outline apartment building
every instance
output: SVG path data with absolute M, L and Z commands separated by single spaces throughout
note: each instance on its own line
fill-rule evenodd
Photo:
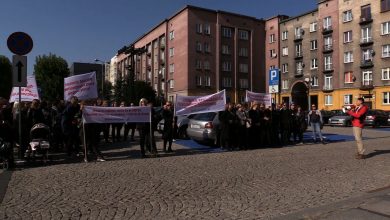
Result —
M 265 92 L 265 64 L 264 51 L 265 31 L 265 21 L 252 17 L 221 11 L 210 10 L 193 6 L 186 6 L 171 17 L 163 21 L 133 43 L 136 48 L 144 48 L 145 52 L 132 58 L 123 53 L 117 55 L 118 74 L 123 76 L 129 74 L 127 70 L 133 63 L 135 70 L 135 79 L 149 82 L 159 94 L 169 100 L 174 100 L 175 94 L 192 96 L 209 94 L 226 89 L 228 102 L 243 102 L 245 98 L 245 89 L 257 92 Z
M 370 107 L 379 109 L 390 110 L 390 4 L 390 0 L 382 0 L 378 1 L 370 0 L 319 0 L 317 9 L 295 17 L 280 21 L 280 49 L 281 91 L 282 101 L 297 103 L 305 108 L 312 103 L 317 105 L 322 109 L 333 110 L 354 103 L 358 97 L 364 97 Z

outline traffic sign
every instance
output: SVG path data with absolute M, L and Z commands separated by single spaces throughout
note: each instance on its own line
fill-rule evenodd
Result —
M 269 72 L 269 85 L 279 85 L 279 69 L 271 69 Z
M 14 32 L 8 37 L 7 41 L 7 45 L 10 51 L 15 54 L 18 55 L 22 56 L 27 54 L 32 51 L 33 46 L 33 42 L 31 37 L 27 34 L 23 32 Z
M 269 93 L 271 94 L 280 92 L 279 91 L 279 85 L 269 85 Z
M 27 56 L 25 56 L 13 55 L 13 64 L 12 62 L 13 68 L 13 86 L 16 87 L 26 87 L 27 85 Z

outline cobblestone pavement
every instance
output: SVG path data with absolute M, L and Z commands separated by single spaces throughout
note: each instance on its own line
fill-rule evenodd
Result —
M 176 153 L 156 158 L 140 159 L 134 156 L 134 152 L 138 153 L 138 146 L 134 146 L 130 152 L 126 148 L 106 153 L 111 161 L 101 162 L 61 164 L 23 169 L 14 171 L 5 196 L 0 208 L 0 219 L 217 219 L 267 219 L 293 213 L 303 209 L 330 204 L 338 201 L 363 195 L 368 191 L 390 185 L 390 132 L 370 129 L 366 129 L 363 135 L 367 137 L 365 142 L 371 157 L 366 160 L 354 160 L 355 143 L 351 141 L 315 145 L 311 144 L 280 148 L 214 153 L 198 153 L 175 144 Z M 326 132 L 338 134 L 351 135 L 352 128 L 325 128 Z M 133 156 L 128 158 L 124 154 Z

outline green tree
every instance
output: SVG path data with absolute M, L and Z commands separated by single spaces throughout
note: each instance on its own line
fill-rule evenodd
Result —
M 138 105 L 138 103 L 141 98 L 145 98 L 150 102 L 155 103 L 156 99 L 156 93 L 152 87 L 147 83 L 143 81 L 134 81 L 133 85 L 135 89 L 131 89 L 131 87 L 127 82 L 125 85 L 125 91 L 124 93 L 125 97 L 125 101 L 127 101 L 128 100 L 136 105 Z M 131 97 L 131 92 L 133 92 L 133 94 Z
M 52 101 L 60 99 L 63 99 L 64 89 L 64 78 L 69 76 L 69 69 L 66 60 L 60 57 L 50 53 L 49 55 L 36 56 L 36 63 L 34 66 L 34 71 L 38 87 L 42 90 L 41 98 L 48 101 Z
M 103 94 L 103 98 L 109 100 L 111 100 L 113 87 L 112 83 L 109 81 L 105 81 L 104 83 Z
M 0 55 L 0 97 L 3 97 L 8 99 L 11 93 L 12 87 L 12 65 L 10 61 L 7 57 Z
M 124 98 L 123 92 L 124 90 L 124 82 L 121 76 L 119 75 L 120 76 L 116 79 L 114 87 L 114 101 L 118 102 L 125 101 Z

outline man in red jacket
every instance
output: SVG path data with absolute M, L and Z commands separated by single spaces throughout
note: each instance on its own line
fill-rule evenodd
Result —
M 365 159 L 366 157 L 364 154 L 365 149 L 364 148 L 362 140 L 362 130 L 364 127 L 364 122 L 368 108 L 364 103 L 364 99 L 362 98 L 358 98 L 356 104 L 357 105 L 350 110 L 346 113 L 352 117 L 352 119 L 353 131 L 357 145 L 357 149 L 358 151 L 356 155 L 356 159 Z

